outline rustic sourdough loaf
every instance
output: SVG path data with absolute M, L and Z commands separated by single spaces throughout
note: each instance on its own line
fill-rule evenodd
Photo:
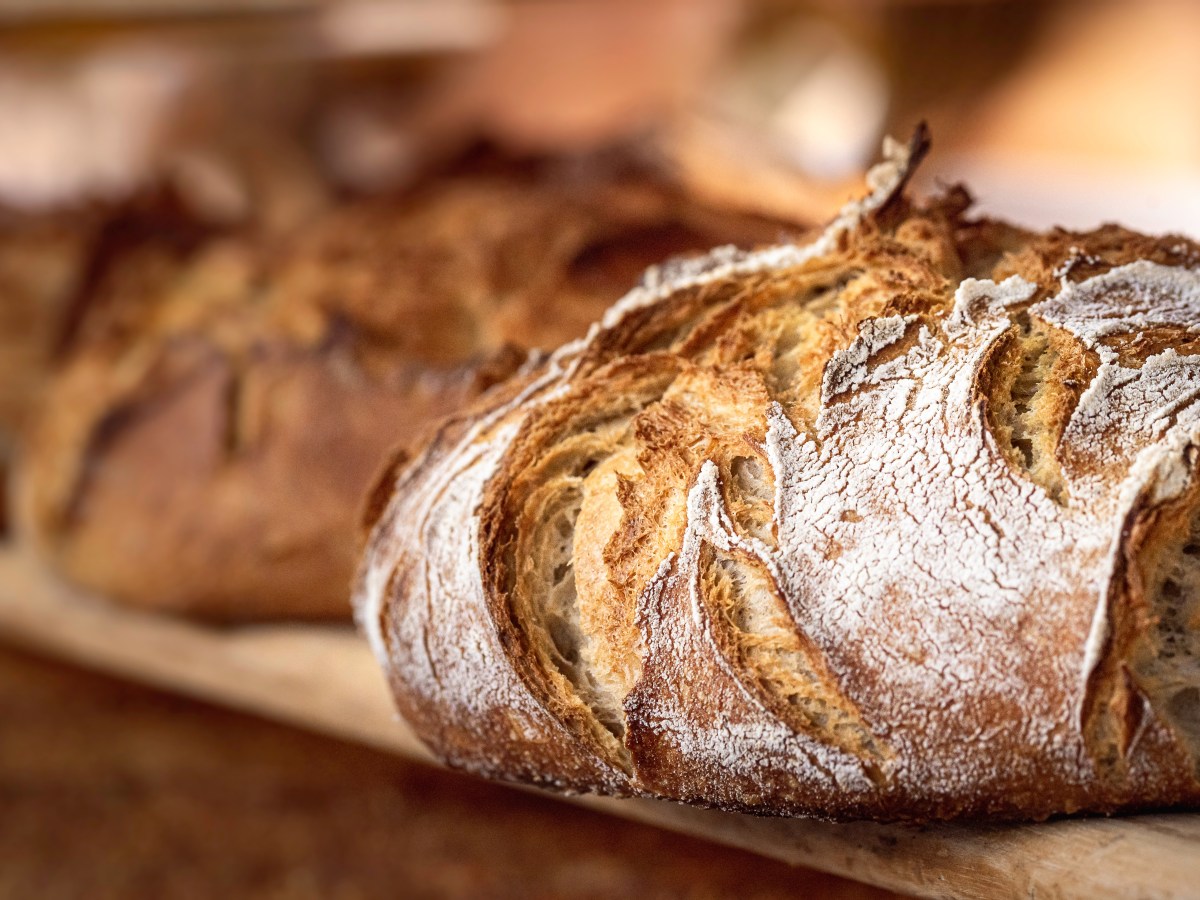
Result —
M 563 790 L 651 796 L 763 813 L 890 819 L 1015 818 L 1200 803 L 1200 246 L 1181 238 L 1151 239 L 1111 225 L 1089 234 L 1037 233 L 966 217 L 969 199 L 960 188 L 925 204 L 907 201 L 902 188 L 926 144 L 921 134 L 872 173 L 873 193 L 846 209 L 814 243 L 743 253 L 720 249 L 706 259 L 654 268 L 589 334 L 443 424 L 415 459 L 395 464 L 377 486 L 368 516 L 373 525 L 355 589 L 357 614 L 389 676 L 402 715 L 449 765 Z
M 225 619 L 350 617 L 349 588 L 357 553 L 359 503 L 391 447 L 520 367 L 527 347 L 552 347 L 579 335 L 653 259 L 731 241 L 748 247 L 775 240 L 790 224 L 695 201 L 667 173 L 616 156 L 595 169 L 497 158 L 484 167 L 447 174 L 405 198 L 350 201 L 284 236 L 215 238 L 173 271 L 153 302 L 137 304 L 140 318 L 83 346 L 51 384 L 28 436 L 16 487 L 20 529 L 61 574 L 90 589 L 132 604 Z

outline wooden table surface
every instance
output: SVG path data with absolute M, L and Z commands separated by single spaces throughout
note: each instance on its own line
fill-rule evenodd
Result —
M 262 720 L 37 656 L 0 644 L 0 898 L 259 897 L 283 898 L 518 897 L 604 898 L 609 897 L 785 898 L 799 895 L 861 900 L 896 896 L 889 892 L 592 812 L 410 762 L 391 754 Z

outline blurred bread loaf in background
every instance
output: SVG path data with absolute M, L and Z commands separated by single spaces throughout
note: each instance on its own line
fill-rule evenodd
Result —
M 44 391 L 16 478 L 19 530 L 63 576 L 92 590 L 133 604 L 227 619 L 346 617 L 361 495 L 390 450 L 523 364 L 527 348 L 551 348 L 578 336 L 654 262 L 724 244 L 748 247 L 772 241 L 797 225 L 696 201 L 666 173 L 625 153 L 570 161 L 516 162 L 485 153 L 399 197 L 341 203 L 285 236 L 226 235 L 212 238 L 154 285 L 154 301 L 133 303 L 133 318 L 81 345 Z

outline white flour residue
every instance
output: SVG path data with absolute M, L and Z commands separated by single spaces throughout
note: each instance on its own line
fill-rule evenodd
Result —
M 840 686 L 911 770 L 901 777 L 939 792 L 962 780 L 983 783 L 991 772 L 966 771 L 960 739 L 943 744 L 942 716 L 953 715 L 956 728 L 986 734 L 994 723 L 998 706 L 982 707 L 982 697 L 1011 713 L 1011 725 L 1028 744 L 1051 747 L 1058 723 L 1048 689 L 1069 663 L 1050 661 L 1013 639 L 1024 623 L 1030 596 L 1039 594 L 1048 609 L 1074 589 L 1066 556 L 1077 549 L 1099 560 L 1104 541 L 1080 545 L 1053 520 L 1056 504 L 1036 486 L 1016 476 L 985 439 L 980 419 L 972 414 L 970 382 L 988 347 L 1008 326 L 1005 320 L 973 335 L 973 341 L 946 345 L 923 327 L 920 342 L 906 354 L 884 364 L 891 370 L 886 378 L 864 373 L 857 380 L 867 387 L 821 412 L 814 436 L 800 435 L 778 405 L 770 410 L 767 450 L 776 478 L 778 555 L 787 601 L 800 627 L 824 651 L 834 672 L 857 673 Z M 1071 627 L 1048 613 L 1035 627 L 1045 633 L 1030 643 L 1046 647 L 1050 636 Z M 1046 561 L 1045 567 L 1032 564 L 1034 553 Z M 982 647 L 1004 648 L 999 654 L 980 651 Z
M 878 352 L 902 339 L 909 324 L 916 320 L 915 316 L 894 316 L 866 320 L 861 324 L 858 336 L 847 348 L 832 354 L 824 370 L 822 382 L 822 402 L 826 403 L 833 397 L 855 388 L 869 376 L 864 364 Z
M 1042 318 L 1071 332 L 1105 361 L 1115 358 L 1115 352 L 1101 343 L 1102 339 L 1121 334 L 1130 334 L 1161 326 L 1179 327 L 1191 333 L 1200 333 L 1200 321 L 1196 318 L 1200 307 L 1200 278 L 1194 270 L 1167 266 L 1142 259 L 1075 284 L 1067 282 L 1060 294 L 1037 305 L 1033 311 Z
M 1088 444 L 1089 457 L 1106 461 L 1099 477 L 1087 468 L 1065 470 L 1075 503 L 1066 509 L 1010 467 L 974 410 L 973 384 L 991 345 L 1011 326 L 1004 310 L 1031 297 L 1034 287 L 1018 278 L 999 284 L 972 280 L 961 285 L 942 340 L 923 327 L 919 341 L 903 355 L 876 365 L 871 358 L 902 335 L 900 319 L 866 321 L 857 341 L 831 361 L 823 391 L 824 404 L 812 435 L 799 434 L 780 406 L 770 409 L 766 448 L 776 479 L 777 570 L 799 626 L 827 653 L 835 671 L 856 673 L 843 687 L 914 769 L 911 775 L 934 786 L 964 777 L 961 747 L 946 746 L 944 758 L 936 750 L 942 709 L 931 707 L 931 698 L 945 697 L 959 709 L 956 725 L 985 733 L 1000 709 L 1009 709 L 1024 741 L 1074 766 L 1081 735 L 1063 741 L 1062 701 L 1052 696 L 1058 685 L 1075 683 L 1075 706 L 1104 645 L 1104 615 L 1114 566 L 1113 541 L 1127 510 L 1144 490 L 1156 501 L 1182 490 L 1191 476 L 1183 454 L 1200 427 L 1200 359 L 1167 352 L 1151 358 L 1139 369 L 1121 369 L 1113 351 L 1068 424 L 1063 445 Z M 1073 286 L 1034 311 L 1090 342 L 1148 326 L 1200 322 L 1196 273 L 1138 264 Z M 910 623 L 917 623 L 919 637 L 909 642 Z
M 993 281 L 969 278 L 960 283 L 956 291 L 954 304 L 945 326 L 949 332 L 979 326 L 987 319 L 992 319 L 1009 307 L 1029 300 L 1037 290 L 1037 285 L 1014 275 L 997 284 Z
M 1141 260 L 1075 284 L 1066 283 L 1060 294 L 1033 307 L 1031 312 L 1051 324 L 1069 331 L 1102 361 L 1089 387 L 1083 392 L 1060 443 L 1059 455 L 1083 472 L 1071 489 L 1080 504 L 1094 503 L 1105 494 L 1119 494 L 1115 513 L 1109 522 L 1110 544 L 1106 566 L 1112 569 L 1121 550 L 1124 511 L 1131 509 L 1141 494 L 1148 494 L 1152 502 L 1161 502 L 1184 491 L 1191 474 L 1181 448 L 1195 445 L 1200 419 L 1200 357 L 1180 354 L 1170 349 L 1146 359 L 1140 367 L 1121 366 L 1118 352 L 1102 341 L 1155 328 L 1178 328 L 1190 333 L 1200 332 L 1200 272 Z M 1084 685 L 1100 662 L 1107 642 L 1109 593 L 1107 584 L 1097 600 L 1087 639 L 1081 679 Z
M 789 770 L 797 783 L 815 788 L 832 785 L 847 792 L 865 792 L 872 785 L 859 758 L 794 730 L 791 725 L 776 718 L 746 686 L 743 676 L 730 665 L 713 633 L 702 595 L 701 549 L 706 544 L 724 552 L 741 552 L 758 561 L 777 584 L 781 578 L 778 555 L 758 538 L 738 535 L 724 505 L 717 465 L 705 461 L 688 495 L 686 532 L 679 553 L 670 555 L 644 589 L 638 605 L 649 658 L 684 682 L 697 655 L 717 667 L 738 694 L 738 714 L 731 718 L 718 709 L 716 718 L 690 707 L 674 689 L 655 691 L 640 712 L 653 718 L 655 729 L 664 733 L 684 757 L 703 771 L 706 767 L 752 779 L 766 768 Z M 686 590 L 688 613 L 684 622 L 660 606 L 664 592 L 676 592 L 682 585 Z

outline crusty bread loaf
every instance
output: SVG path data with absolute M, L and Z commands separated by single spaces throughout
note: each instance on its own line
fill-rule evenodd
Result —
M 646 795 L 762 813 L 891 819 L 1018 818 L 1200 803 L 1200 781 L 1200 246 L 1181 238 L 1151 239 L 1111 225 L 1089 234 L 1035 233 L 966 216 L 970 198 L 959 188 L 923 205 L 906 200 L 902 187 L 926 144 L 921 134 L 872 173 L 873 193 L 845 210 L 815 242 L 746 254 L 719 250 L 704 260 L 655 269 L 588 334 L 446 423 L 414 459 L 383 476 L 372 506 L 374 525 L 355 589 L 357 614 L 389 676 L 402 715 L 449 765 L 564 790 Z
M 357 507 L 389 448 L 518 368 L 528 347 L 552 347 L 579 334 L 652 259 L 732 241 L 747 247 L 774 240 L 786 224 L 694 202 L 671 179 L 644 167 L 546 173 L 531 164 L 498 160 L 482 171 L 449 175 L 402 199 L 351 202 L 285 238 L 233 237 L 210 241 L 190 262 L 177 268 L 155 303 L 139 305 L 140 319 L 85 346 L 53 383 L 29 437 L 16 489 L 21 531 L 62 574 L 92 590 L 137 605 L 220 618 L 349 617 L 349 585 L 357 556 Z

